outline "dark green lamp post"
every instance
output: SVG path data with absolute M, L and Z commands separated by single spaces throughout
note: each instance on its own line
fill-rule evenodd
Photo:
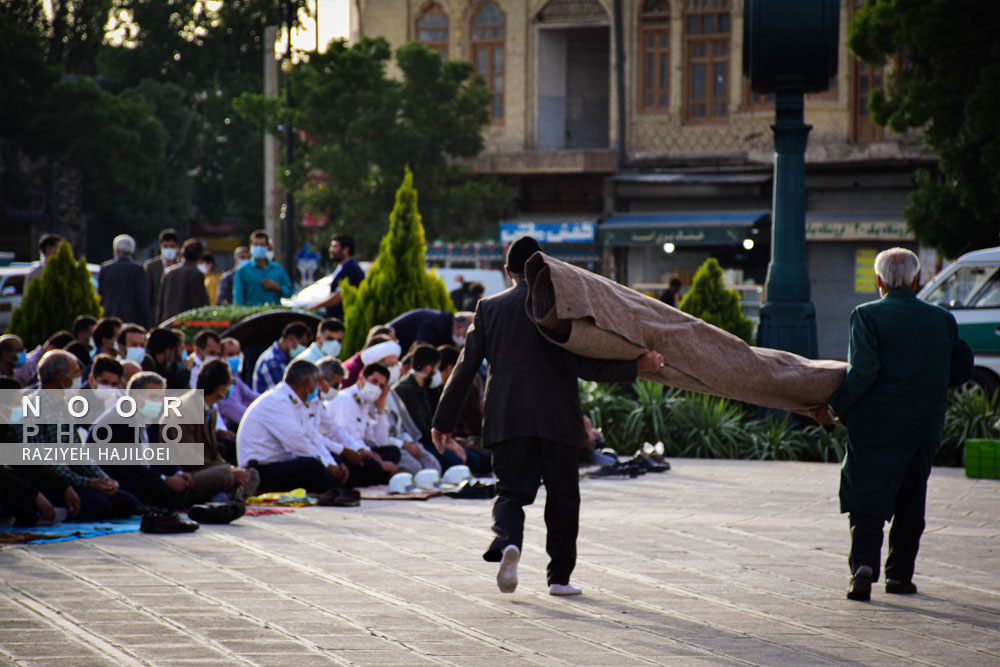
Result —
M 811 358 L 818 356 L 815 309 L 811 301 L 805 242 L 805 216 L 804 155 L 810 129 L 803 121 L 804 94 L 826 90 L 836 73 L 839 41 L 839 0 L 744 0 L 744 71 L 754 92 L 775 95 L 775 147 L 771 261 L 769 265 L 757 341 L 759 346 L 787 350 Z

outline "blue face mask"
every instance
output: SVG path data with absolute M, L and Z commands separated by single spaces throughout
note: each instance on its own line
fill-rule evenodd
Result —
M 289 353 L 292 358 L 294 358 L 305 351 L 306 347 L 298 343 Z
M 186 349 L 182 349 L 180 357 L 181 362 L 185 361 L 188 357 L 188 352 Z
M 15 368 L 23 366 L 26 362 L 26 352 L 23 350 L 18 353 L 18 354 L 14 362 L 14 366 Z
M 9 419 L 11 424 L 20 423 L 23 418 L 23 408 L 17 407 L 18 408 L 13 408 Z
M 315 386 L 313 390 L 308 394 L 306 398 L 306 402 L 310 402 L 316 399 L 319 391 L 318 386 Z
M 162 402 L 157 401 L 146 400 L 139 412 L 145 417 L 152 419 L 160 416 L 162 409 Z
M 267 246 L 259 246 L 255 245 L 250 247 L 251 254 L 254 260 L 265 259 L 267 256 Z
M 241 362 L 240 358 L 238 356 L 234 356 L 226 359 L 226 360 L 230 367 L 233 374 L 235 375 L 239 373 Z
M 228 388 L 227 393 L 224 399 L 225 400 L 229 399 L 232 396 L 234 388 L 234 384 L 230 384 Z
M 145 357 L 145 349 L 142 347 L 127 347 L 125 356 L 126 360 L 141 364 Z
M 248 264 L 250 264 L 252 260 L 248 259 L 240 259 L 237 263 L 237 267 L 236 265 L 237 270 Z

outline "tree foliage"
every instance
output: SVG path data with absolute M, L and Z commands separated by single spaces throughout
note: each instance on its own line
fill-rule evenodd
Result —
M 383 324 L 408 311 L 419 308 L 430 308 L 436 310 L 454 312 L 454 307 L 444 282 L 434 274 L 427 272 L 425 262 L 425 235 L 417 205 L 418 194 L 413 185 L 413 173 L 406 167 L 402 184 L 397 191 L 395 205 L 390 216 L 389 229 L 381 241 L 378 256 L 363 281 L 355 288 L 345 279 L 340 286 L 343 297 L 346 329 L 344 343 L 344 355 L 351 355 L 362 347 L 369 329 L 376 324 Z
M 30 349 L 45 341 L 48 336 L 59 330 L 71 330 L 75 317 L 82 315 L 101 316 L 102 308 L 92 283 L 85 257 L 75 261 L 70 244 L 63 243 L 56 254 L 50 257 L 40 275 L 28 284 L 21 303 L 12 313 L 9 332 L 20 336 L 26 346 Z
M 716 258 L 708 258 L 695 274 L 691 288 L 679 304 L 679 309 L 741 338 L 749 343 L 754 323 L 742 314 L 740 294 L 734 290 L 726 289 L 723 272 Z
M 875 121 L 899 133 L 914 128 L 923 129 L 925 142 L 938 155 L 940 176 L 922 171 L 905 213 L 919 241 L 939 249 L 950 258 L 977 248 L 997 245 L 1000 231 L 1000 135 L 995 131 L 1000 112 L 1000 13 L 996 0 L 868 0 L 855 16 L 848 45 L 864 61 L 880 65 L 901 53 L 899 73 L 889 78 L 887 87 L 871 92 L 870 106 Z
M 512 206 L 513 196 L 509 189 L 493 179 L 473 180 L 470 174 L 449 162 L 454 158 L 475 156 L 482 148 L 481 132 L 488 122 L 489 90 L 468 61 L 442 61 L 440 54 L 414 42 L 400 47 L 394 55 L 401 77 L 391 78 L 385 73 L 394 54 L 385 38 L 363 38 L 355 44 L 333 41 L 324 54 L 311 53 L 308 60 L 297 65 L 292 76 L 293 109 L 286 109 L 282 100 L 245 92 L 234 104 L 241 115 L 276 133 L 287 122 L 296 130 L 295 162 L 285 181 L 302 206 L 333 221 L 331 233 L 350 232 L 359 243 L 359 255 L 372 252 L 385 230 L 386 213 L 392 208 L 395 187 L 408 164 L 415 175 L 415 186 L 423 195 L 424 218 L 430 238 L 477 238 Z

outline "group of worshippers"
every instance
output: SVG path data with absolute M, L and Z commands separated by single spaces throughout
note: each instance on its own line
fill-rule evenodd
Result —
M 430 423 L 442 386 L 455 366 L 472 314 L 421 310 L 408 313 L 389 324 L 373 328 L 363 349 L 343 363 L 338 360 L 346 328 L 341 320 L 327 317 L 314 328 L 292 321 L 249 369 L 239 341 L 206 329 L 195 335 L 192 353 L 188 354 L 181 331 L 167 328 L 148 329 L 113 318 L 78 317 L 73 331 L 57 332 L 29 353 L 16 335 L 0 336 L 0 389 L 13 389 L 48 400 L 44 389 L 93 389 L 110 407 L 120 397 L 139 390 L 185 390 L 184 401 L 195 401 L 193 389 L 204 392 L 205 424 L 184 426 L 182 442 L 203 442 L 205 463 L 201 466 L 147 465 L 35 465 L 4 468 L 5 490 L 0 499 L 0 512 L 27 526 L 51 517 L 53 507 L 76 520 L 98 520 L 128 516 L 140 511 L 163 510 L 159 533 L 186 530 L 187 522 L 175 513 L 208 503 L 241 501 L 255 493 L 303 488 L 325 505 L 358 506 L 358 487 L 385 484 L 395 473 L 468 466 L 471 475 L 490 472 L 490 451 L 478 446 L 482 419 L 482 390 L 470 393 L 463 437 L 442 453 L 433 446 Z M 162 443 L 160 426 L 148 426 L 137 433 L 115 424 L 111 442 Z M 21 442 L 19 402 L 1 406 L 5 413 L 2 442 Z M 43 425 L 27 442 L 56 443 L 55 424 Z M 87 435 L 71 434 L 77 443 L 83 436 L 92 442 L 97 420 Z M 163 401 L 152 402 L 150 420 Z

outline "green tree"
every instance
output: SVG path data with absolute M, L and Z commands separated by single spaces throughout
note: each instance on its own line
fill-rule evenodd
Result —
M 444 282 L 425 268 L 425 237 L 418 206 L 418 194 L 413 185 L 413 173 L 406 167 L 402 184 L 397 191 L 395 205 L 390 216 L 389 229 L 381 241 L 378 255 L 364 280 L 355 288 L 345 279 L 340 286 L 343 296 L 346 329 L 343 354 L 345 358 L 361 348 L 370 327 L 388 322 L 398 316 L 413 309 L 424 308 L 454 312 L 454 307 Z
M 85 258 L 75 260 L 70 245 L 64 242 L 57 253 L 48 260 L 40 276 L 30 282 L 27 287 L 22 302 L 12 313 L 9 332 L 20 336 L 28 350 L 41 343 L 58 330 L 71 330 L 75 318 L 80 315 L 102 316 L 102 308 L 92 283 Z
M 415 187 L 422 193 L 427 231 L 430 238 L 475 238 L 496 232 L 492 226 L 513 204 L 512 190 L 493 179 L 474 179 L 470 173 L 452 164 L 452 158 L 475 156 L 483 147 L 481 132 L 488 122 L 489 91 L 468 61 L 442 61 L 440 54 L 414 42 L 398 48 L 395 57 L 401 76 L 396 80 L 385 73 L 393 54 L 385 38 L 363 38 L 358 43 L 332 42 L 324 54 L 311 53 L 308 60 L 296 66 L 291 79 L 295 107 L 286 109 L 282 100 L 246 93 L 233 103 L 241 115 L 276 133 L 286 122 L 300 132 L 295 149 L 296 161 L 283 183 L 293 191 L 299 204 L 331 220 L 330 233 L 350 232 L 359 243 L 359 254 L 372 253 L 385 230 L 387 214 L 393 205 L 394 190 L 408 164 L 415 173 Z
M 741 338 L 749 343 L 754 323 L 742 314 L 739 294 L 734 290 L 726 289 L 723 271 L 715 258 L 708 258 L 695 274 L 691 288 L 679 304 L 679 309 Z
M 902 53 L 900 72 L 888 78 L 887 86 L 871 91 L 870 104 L 874 121 L 899 133 L 914 128 L 922 129 L 925 142 L 939 156 L 939 176 L 922 170 L 904 214 L 919 240 L 952 257 L 977 248 L 997 245 L 1000 228 L 1000 134 L 995 130 L 1000 113 L 1000 14 L 996 0 L 868 0 L 855 16 L 848 45 L 864 61 L 878 65 Z

